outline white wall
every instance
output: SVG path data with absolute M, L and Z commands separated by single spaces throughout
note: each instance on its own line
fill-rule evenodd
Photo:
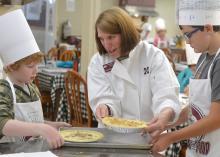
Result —
M 58 33 L 57 33 L 60 37 L 61 33 L 61 25 L 66 19 L 70 19 L 73 27 L 73 34 L 76 35 L 82 35 L 82 49 L 81 68 L 82 74 L 85 74 L 87 70 L 88 63 L 92 55 L 96 52 L 96 48 L 94 36 L 94 29 L 95 19 L 97 18 L 98 14 L 102 12 L 104 10 L 110 8 L 114 6 L 118 6 L 118 0 L 76 0 L 76 8 L 75 12 L 69 12 L 65 11 L 66 5 L 65 0 L 57 0 L 57 27 Z M 156 0 L 156 10 L 160 15 L 162 17 L 166 20 L 167 28 L 167 33 L 168 37 L 172 37 L 176 35 L 179 31 L 175 23 L 175 0 Z M 154 25 L 156 18 L 150 18 L 149 22 L 154 26 Z M 152 38 L 154 36 L 155 32 L 155 30 L 153 30 L 151 34 Z
M 164 18 L 166 22 L 167 32 L 168 37 L 172 37 L 180 33 L 180 32 L 176 24 L 175 7 L 175 0 L 156 0 L 156 6 L 155 10 L 158 12 L 160 17 Z M 149 18 L 149 22 L 151 23 L 153 27 L 153 31 L 151 32 L 150 36 L 154 36 L 155 32 L 154 25 L 155 27 L 155 22 L 157 18 L 158 17 L 153 17 L 155 18 Z
M 101 10 L 103 11 L 109 8 L 114 6 L 118 6 L 119 2 L 118 1 L 120 0 L 101 0 Z
M 58 40 L 61 36 L 62 24 L 67 20 L 69 20 L 72 26 L 72 34 L 75 35 L 81 35 L 82 27 L 83 23 L 82 22 L 82 0 L 75 0 L 75 11 L 67 11 L 66 8 L 66 0 L 56 0 L 56 22 L 57 30 Z
M 81 35 L 83 25 L 84 25 L 82 18 L 82 16 L 83 0 L 76 0 L 76 5 L 75 12 L 67 12 L 66 9 L 66 0 L 57 0 L 56 7 L 57 5 L 57 16 L 56 14 L 57 20 L 57 33 L 59 37 L 61 34 L 61 26 L 64 21 L 68 19 L 70 19 L 73 29 L 72 31 L 74 35 Z M 171 37 L 175 36 L 179 31 L 178 27 L 176 26 L 175 19 L 175 0 L 156 0 L 156 6 L 155 10 L 158 12 L 160 16 L 166 20 L 167 30 L 167 34 L 170 38 Z M 100 12 L 113 6 L 118 6 L 118 0 L 99 0 L 100 6 L 101 4 L 101 8 Z M 150 18 L 149 21 L 153 26 L 154 27 L 154 25 L 156 18 Z M 154 36 L 155 32 L 154 28 L 153 30 L 150 36 Z M 91 25 L 88 27 L 92 27 L 95 25 Z M 89 3 L 88 3 L 84 5 L 89 5 Z
M 75 35 L 82 35 L 83 33 L 83 40 L 82 44 L 84 43 L 82 51 L 85 54 L 81 56 L 86 58 L 87 59 L 82 58 L 82 62 L 81 69 L 83 69 L 83 73 L 85 73 L 89 61 L 92 55 L 96 50 L 95 42 L 94 41 L 93 35 L 95 19 L 97 18 L 98 14 L 104 10 L 113 6 L 118 6 L 118 0 L 75 0 L 76 4 L 74 12 L 70 12 L 66 11 L 66 0 L 56 0 L 56 23 L 57 29 L 56 27 L 57 32 L 56 32 L 58 39 L 61 37 L 61 33 L 62 23 L 69 19 L 72 25 L 72 34 Z M 180 33 L 180 32 L 175 22 L 175 0 L 156 0 L 156 10 L 160 15 L 162 17 L 166 20 L 167 29 L 167 33 L 168 37 L 172 37 Z M 1 14 L 9 10 L 13 10 L 15 8 L 13 7 L 8 8 L 4 7 L 5 8 L 0 8 L 0 14 Z M 156 18 L 151 18 L 150 17 L 149 21 L 154 27 L 154 25 Z M 151 37 L 153 37 L 155 33 L 155 32 L 154 28 L 151 34 Z M 93 17 L 90 17 L 92 12 L 93 15 L 94 13 Z M 89 21 L 86 20 L 88 19 Z M 41 44 L 43 43 L 38 43 Z

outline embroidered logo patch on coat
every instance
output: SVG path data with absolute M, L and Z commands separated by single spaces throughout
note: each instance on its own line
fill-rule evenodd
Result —
M 109 62 L 111 63 L 104 64 L 103 67 L 105 71 L 106 72 L 107 72 L 111 71 L 114 64 L 114 62 Z

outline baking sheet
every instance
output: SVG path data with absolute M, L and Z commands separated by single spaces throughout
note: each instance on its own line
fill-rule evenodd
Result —
M 84 143 L 70 142 L 65 142 L 64 146 L 80 147 L 97 148 L 107 148 L 132 149 L 150 149 L 151 147 L 151 145 L 149 143 L 150 139 L 149 135 L 145 134 L 147 135 L 142 136 L 141 133 L 121 133 L 115 132 L 111 130 L 104 128 L 89 128 L 75 127 L 71 127 L 69 128 L 62 128 L 59 130 L 93 130 L 101 132 L 104 136 L 105 137 L 100 140 L 95 142 Z

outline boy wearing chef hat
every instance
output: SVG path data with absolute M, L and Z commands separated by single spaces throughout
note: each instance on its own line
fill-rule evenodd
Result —
M 178 74 L 178 77 L 177 77 L 180 84 L 180 92 L 182 93 L 188 90 L 185 90 L 185 88 L 189 83 L 189 79 L 193 77 L 196 69 L 195 70 L 197 62 L 200 56 L 200 53 L 195 53 L 193 48 L 188 44 L 186 44 L 185 48 L 186 52 L 186 56 L 188 67 L 183 70 L 183 71 Z
M 188 44 L 194 49 L 196 53 L 202 53 L 198 61 L 194 79 L 190 79 L 189 90 L 189 107 L 184 109 L 180 116 L 179 123 L 181 123 L 186 120 L 190 110 L 192 113 L 190 119 L 193 123 L 191 125 L 183 129 L 170 133 L 161 135 L 157 142 L 154 141 L 153 151 L 162 151 L 172 143 L 180 140 L 189 139 L 188 142 L 187 157 L 219 157 L 220 151 L 220 111 L 220 58 L 220 19 L 219 21 L 220 13 L 220 1 L 212 0 L 177 0 L 177 9 L 178 23 L 182 32 L 183 33 Z
M 157 47 L 161 49 L 163 49 L 168 48 L 169 42 L 166 36 L 166 31 L 167 33 L 165 22 L 166 21 L 162 18 L 158 18 L 155 23 L 156 35 L 154 39 L 154 40 L 153 44 Z
M 41 62 L 43 55 L 40 51 L 32 33 L 21 9 L 4 14 L 0 18 L 0 33 L 2 37 L 0 40 L 0 57 L 1 57 L 6 75 L 6 79 L 0 79 L 0 142 L 4 142 L 6 139 L 12 141 L 23 140 L 27 140 L 27 137 L 34 136 L 41 136 L 46 139 L 51 147 L 54 148 L 60 147 L 64 142 L 62 138 L 56 129 L 63 126 L 69 126 L 68 124 L 59 122 L 45 122 L 48 124 L 44 124 L 44 120 L 43 115 L 39 92 L 36 86 L 32 82 L 37 72 L 37 65 Z

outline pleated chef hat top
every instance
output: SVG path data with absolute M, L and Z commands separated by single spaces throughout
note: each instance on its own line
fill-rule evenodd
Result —
M 0 54 L 3 64 L 6 65 L 12 64 L 17 61 L 28 56 L 40 51 L 30 28 L 23 13 L 21 9 L 20 9 L 13 11 L 0 16 L 0 32 L 1 36 L 0 41 Z
M 215 25 L 220 25 L 220 4 L 220 0 L 176 0 L 176 8 L 177 20 L 179 25 L 204 25 L 208 24 Z
M 156 31 L 162 30 L 166 30 L 165 20 L 163 18 L 159 18 L 155 21 L 155 25 Z

